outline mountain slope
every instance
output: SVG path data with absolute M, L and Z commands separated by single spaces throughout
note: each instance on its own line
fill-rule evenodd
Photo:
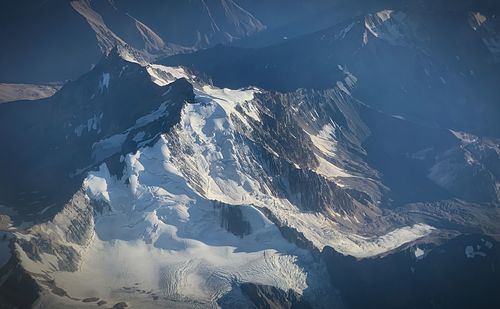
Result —
M 264 25 L 236 3 L 232 1 L 180 1 L 158 2 L 149 5 L 146 12 L 141 11 L 145 6 L 134 1 L 102 1 L 80 0 L 75 1 L 57 0 L 50 0 L 39 3 L 28 1 L 8 1 L 3 4 L 6 13 L 2 15 L 0 35 L 4 46 L 0 54 L 0 81 L 12 83 L 44 83 L 75 78 L 85 72 L 115 46 L 128 46 L 147 59 L 213 45 L 214 43 L 229 42 L 265 29 Z M 132 16 L 136 11 L 142 20 Z
M 44 184 L 39 193 L 26 194 L 17 200 L 2 200 L 2 205 L 15 205 L 14 224 L 7 228 L 16 235 L 12 243 L 13 254 L 8 265 L 19 265 L 34 278 L 40 291 L 35 306 L 88 306 L 101 302 L 146 307 L 170 306 L 192 307 L 211 307 L 272 302 L 274 298 L 299 299 L 319 308 L 343 304 L 346 299 L 331 291 L 347 289 L 333 280 L 334 288 L 327 283 L 325 258 L 319 253 L 329 247 L 359 258 L 386 255 L 419 241 L 445 240 L 460 232 L 475 231 L 498 235 L 498 211 L 492 210 L 487 218 L 475 215 L 488 212 L 466 203 L 450 222 L 450 211 L 437 207 L 447 202 L 435 197 L 424 196 L 425 201 L 437 204 L 431 207 L 419 202 L 392 210 L 381 208 L 384 198 L 392 191 L 408 193 L 407 189 L 386 187 L 373 156 L 386 149 L 383 143 L 366 144 L 384 137 L 402 148 L 394 148 L 395 162 L 406 153 L 441 144 L 432 151 L 438 155 L 459 146 L 461 140 L 448 131 L 423 127 L 373 110 L 352 98 L 357 78 L 345 72 L 346 78 L 332 89 L 319 91 L 302 89 L 285 94 L 256 88 L 233 90 L 211 85 L 182 68 L 151 64 L 144 67 L 122 60 L 115 50 L 91 71 L 43 102 L 34 101 L 37 116 L 46 109 L 53 113 L 51 124 L 25 117 L 27 123 L 2 122 L 6 132 L 17 132 L 16 146 L 6 136 L 8 156 L 21 145 L 32 160 L 24 159 L 22 165 L 5 167 L 21 171 L 16 178 L 2 180 L 11 186 L 5 192 L 19 192 L 34 184 Z M 26 101 L 3 104 L 5 119 L 19 119 L 14 113 L 27 114 Z M 57 184 L 57 199 L 48 209 L 41 195 L 50 195 L 50 183 Z M 373 123 L 394 121 L 400 128 L 394 136 Z M 27 179 L 35 168 L 45 175 L 48 167 L 54 180 Z M 52 126 L 64 128 L 42 143 L 35 132 L 50 132 Z M 50 219 L 36 224 L 19 224 L 20 218 L 27 221 L 30 213 Z M 401 143 L 408 133 L 415 134 L 417 143 Z M 450 199 L 451 208 L 459 209 L 459 202 Z M 251 290 L 244 284 L 256 284 L 258 290 Z M 7 278 L 20 274 L 12 268 Z M 67 187 L 61 187 L 61 179 L 67 179 Z M 428 169 L 433 161 L 426 159 L 425 165 Z M 10 288 L 14 281 L 8 279 L 5 284 Z M 149 263 L 136 263 L 146 258 Z
M 49 97 L 55 93 L 61 86 L 57 84 L 49 85 L 42 85 L 20 84 L 0 84 L 0 103 L 22 100 L 31 100 L 44 98 Z
M 117 51 L 113 50 L 109 57 L 100 62 L 94 69 L 77 80 L 68 83 L 52 97 L 38 101 L 6 103 L 1 105 L 1 127 L 0 139 L 4 147 L 1 156 L 3 173 L 0 177 L 2 195 L 2 204 L 15 204 L 18 212 L 37 216 L 36 212 L 43 210 L 67 201 L 81 184 L 87 170 L 106 160 L 118 160 L 121 151 L 129 152 L 139 143 L 153 142 L 162 129 L 177 123 L 180 110 L 185 101 L 191 101 L 193 96 L 188 83 L 182 80 L 163 88 L 152 83 L 146 70 L 137 64 L 126 62 L 118 56 Z M 142 130 L 144 133 L 141 139 L 134 140 L 133 135 Z M 8 163 L 12 157 L 18 158 L 15 162 Z M 161 115 L 166 115 L 165 119 L 157 120 Z M 165 93 L 169 88 L 173 88 L 171 92 Z
M 269 1 L 268 5 L 235 0 L 146 2 L 127 1 L 73 1 L 51 0 L 43 3 L 12 2 L 5 24 L 19 26 L 12 16 L 32 17 L 39 21 L 63 13 L 68 35 L 83 23 L 82 40 L 64 41 L 83 53 L 95 49 L 105 55 L 100 60 L 72 59 L 92 66 L 88 72 L 68 82 L 54 94 L 43 99 L 1 103 L 0 107 L 0 308 L 128 307 L 147 308 L 348 308 L 495 307 L 498 303 L 498 272 L 500 228 L 500 141 L 496 130 L 497 32 L 494 3 L 440 0 L 431 3 L 418 1 L 296 2 Z M 234 48 L 221 45 L 191 54 L 173 56 L 156 63 L 157 56 L 209 47 L 218 42 L 265 45 L 283 30 L 295 34 L 328 24 L 326 29 L 295 38 L 278 38 L 281 43 L 257 48 Z M 299 26 L 312 17 L 326 15 L 333 9 L 332 21 L 317 20 L 307 28 Z M 271 21 L 275 11 L 288 15 Z M 35 23 L 22 28 L 30 35 Z M 62 64 L 75 55 L 61 55 Z M 62 31 L 44 21 L 49 29 Z M 80 74 L 68 67 L 67 74 Z
M 475 11 L 471 8 L 452 10 L 432 10 L 426 6 L 422 8 L 403 7 L 402 11 L 384 10 L 355 17 L 333 27 L 287 41 L 277 45 L 255 49 L 240 49 L 221 46 L 191 54 L 173 56 L 161 61 L 167 65 L 186 65 L 207 75 L 219 86 L 240 87 L 251 85 L 282 91 L 288 91 L 300 88 L 328 89 L 344 78 L 343 68 L 352 73 L 358 79 L 358 87 L 353 91 L 354 96 L 372 107 L 428 125 L 465 131 L 480 135 L 498 137 L 500 130 L 497 119 L 500 115 L 496 86 L 500 81 L 495 44 L 495 37 L 499 30 L 495 21 L 495 11 Z M 480 28 L 472 17 L 478 14 L 488 21 Z

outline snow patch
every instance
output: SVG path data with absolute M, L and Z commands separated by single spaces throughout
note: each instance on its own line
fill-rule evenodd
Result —
M 110 80 L 110 73 L 105 73 L 107 72 L 103 73 L 99 82 L 99 86 L 98 87 L 100 92 L 102 93 L 104 90 L 105 89 L 107 90 L 109 86 Z
M 370 14 L 365 17 L 365 27 L 366 29 L 363 38 L 363 45 L 368 44 L 368 34 L 370 34 L 374 37 L 385 41 L 392 45 L 406 45 L 406 36 L 410 34 L 411 30 L 406 20 L 407 18 L 405 13 L 388 10 L 384 10 L 374 14 Z
M 486 16 L 482 15 L 480 12 L 471 12 L 469 15 L 469 22 L 474 31 L 477 31 L 487 20 Z
M 419 248 L 420 247 L 416 247 L 415 251 L 414 252 L 415 257 L 418 259 L 423 259 L 424 257 L 425 252 L 424 250 Z
M 151 77 L 152 81 L 158 85 L 164 86 L 178 79 L 182 78 L 191 79 L 195 77 L 189 76 L 187 72 L 181 67 L 171 67 L 160 65 L 154 64 L 150 64 L 146 68 Z
M 98 200 L 102 200 L 109 203 L 110 199 L 109 194 L 107 190 L 108 189 L 107 180 L 111 178 L 109 172 L 106 165 L 102 164 L 99 169 L 99 171 L 89 175 L 84 181 L 83 186 L 89 196 L 93 199 Z
M 469 144 L 474 143 L 479 141 L 479 138 L 476 136 L 472 134 L 464 132 L 452 130 L 449 130 L 454 136 L 464 144 Z
M 101 130 L 101 121 L 103 117 L 103 116 L 102 112 L 100 115 L 95 115 L 91 118 L 88 119 L 86 123 L 81 124 L 76 127 L 75 126 L 74 133 L 78 136 L 76 137 L 81 137 L 86 130 L 87 133 L 93 131 L 91 130 L 97 131 L 97 134 L 99 134 Z
M 341 30 L 339 36 L 341 39 L 345 38 L 345 37 L 351 30 L 356 24 L 356 22 L 353 22 L 351 23 L 346 27 Z
M 314 170 L 318 173 L 324 176 L 329 178 L 342 177 L 350 177 L 351 175 L 331 162 L 331 159 L 337 158 L 336 152 L 336 146 L 337 142 L 335 139 L 336 134 L 336 130 L 333 124 L 332 123 L 325 124 L 320 131 L 316 134 L 308 134 L 315 147 L 319 150 L 320 154 L 315 156 L 319 163 L 318 167 Z
M 477 256 L 480 256 L 485 257 L 486 255 L 487 254 L 481 251 L 476 251 L 475 251 L 473 246 L 466 246 L 465 249 L 465 254 L 467 258 L 473 258 Z M 477 249 L 479 250 L 479 248 Z

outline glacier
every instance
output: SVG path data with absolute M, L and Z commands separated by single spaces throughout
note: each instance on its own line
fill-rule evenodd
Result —
M 123 174 L 114 174 L 104 162 L 98 170 L 89 172 L 83 183 L 82 191 L 50 222 L 33 226 L 31 234 L 17 234 L 19 241 L 16 247 L 24 268 L 47 279 L 41 281 L 53 292 L 44 291 L 35 306 L 40 308 L 56 304 L 88 306 L 79 300 L 104 300 L 108 303 L 117 303 L 126 298 L 128 304 L 143 308 L 165 306 L 218 307 L 218 301 L 240 284 L 247 282 L 277 287 L 285 291 L 292 290 L 319 309 L 340 301 L 330 294 L 331 289 L 323 263 L 316 255 L 326 246 L 331 246 L 340 252 L 360 258 L 379 255 L 433 233 L 434 227 L 421 223 L 398 227 L 379 235 L 366 236 L 340 228 L 332 216 L 358 225 L 363 218 L 329 209 L 325 212 L 306 211 L 292 199 L 283 197 L 275 180 L 282 176 L 271 174 L 264 161 L 253 153 L 256 141 L 253 132 L 263 125 L 266 111 L 258 95 L 267 95 L 264 90 L 252 87 L 234 90 L 205 84 L 183 68 L 148 65 L 147 70 L 156 84 L 164 86 L 180 78 L 186 78 L 194 87 L 195 102 L 182 106 L 180 121 L 153 144 L 143 144 L 135 151 L 122 156 Z M 310 137 L 318 165 L 308 171 L 338 182 L 342 189 L 342 179 L 355 177 L 334 164 L 342 153 L 336 149 L 336 123 L 332 121 L 315 132 L 300 133 Z M 293 173 L 307 163 L 292 160 L 272 145 L 266 145 L 267 156 L 279 160 Z M 94 144 L 95 157 L 105 157 L 125 139 L 116 135 Z M 141 128 L 166 113 L 164 105 L 138 120 L 134 126 L 121 134 L 127 136 L 131 130 Z M 48 252 L 32 253 L 25 247 L 30 243 L 49 237 Z M 283 235 L 283 226 L 289 227 L 311 244 L 312 249 Z M 231 220 L 246 228 L 238 233 L 226 223 Z M 232 214 L 224 209 L 235 209 L 238 214 L 235 218 L 224 217 Z M 133 139 L 139 142 L 144 136 L 138 132 Z M 319 115 L 315 112 L 308 115 L 315 120 Z M 68 229 L 75 233 L 72 237 L 66 234 Z M 350 95 L 340 88 L 339 93 Z M 302 199 L 297 191 L 297 202 Z

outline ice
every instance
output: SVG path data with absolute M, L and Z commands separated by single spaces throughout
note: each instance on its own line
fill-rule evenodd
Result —
M 88 194 L 92 199 L 99 200 L 103 200 L 109 203 L 110 199 L 109 194 L 107 191 L 107 181 L 110 177 L 109 172 L 106 165 L 102 164 L 98 172 L 95 172 L 87 177 L 84 181 L 83 186 L 86 190 Z
M 404 116 L 398 115 L 390 115 L 393 117 L 400 120 L 405 120 Z
M 414 252 L 416 258 L 418 259 L 422 259 L 424 257 L 425 251 L 421 249 L 418 247 L 417 246 Z
M 392 17 L 390 16 L 393 15 L 394 11 L 392 10 L 383 10 L 376 13 L 376 14 L 380 19 L 383 23 L 384 22 Z
M 290 288 L 300 293 L 307 287 L 306 277 L 324 276 L 311 268 L 310 254 L 285 240 L 276 226 L 268 220 L 254 204 L 258 195 L 264 201 L 264 194 L 255 191 L 261 184 L 246 174 L 255 169 L 246 154 L 249 150 L 234 138 L 239 124 L 249 125 L 249 121 L 259 121 L 258 110 L 252 105 L 255 89 L 232 90 L 199 84 L 195 90 L 198 103 L 184 105 L 181 120 L 174 133 L 182 144 L 192 151 L 183 164 L 178 155 L 172 155 L 170 135 L 163 136 L 153 147 L 146 147 L 125 157 L 127 183 L 111 178 L 104 164 L 98 172 L 91 173 L 84 182 L 90 198 L 108 202 L 113 211 L 96 220 L 96 239 L 86 253 L 85 262 L 77 273 L 57 273 L 56 281 L 67 288 L 70 295 L 107 298 L 120 292 L 120 288 L 131 282 L 139 282 L 144 289 L 158 291 L 171 298 L 187 298 L 209 303 L 229 290 L 234 282 L 253 282 L 272 285 L 286 290 Z M 223 229 L 214 209 L 213 199 L 240 207 L 246 221 L 250 222 L 251 234 L 241 238 Z M 196 175 L 194 179 L 185 173 L 187 167 Z M 192 187 L 196 183 L 201 185 L 201 191 Z M 147 264 L 137 263 L 137 260 L 148 260 Z
M 257 109 L 251 103 L 254 97 L 254 94 L 259 92 L 257 88 L 237 89 L 236 90 L 225 88 L 221 89 L 210 85 L 202 84 L 196 81 L 196 77 L 189 74 L 183 67 L 170 67 L 156 64 L 152 64 L 147 67 L 147 70 L 151 77 L 152 81 L 161 86 L 166 85 L 180 78 L 185 78 L 193 84 L 196 97 L 197 100 L 201 102 L 208 102 L 215 101 L 229 114 L 236 115 L 242 122 L 247 123 L 245 116 L 249 117 L 256 121 L 260 121 Z M 244 111 L 244 115 L 237 111 L 237 106 L 241 107 Z
M 236 110 L 236 106 L 240 105 L 240 106 L 253 100 L 255 93 L 259 91 L 256 89 L 244 89 L 234 90 L 225 88 L 223 89 L 218 88 L 208 85 L 204 85 L 201 90 L 204 94 L 198 93 L 200 97 L 209 98 L 215 101 L 218 105 L 222 107 L 228 115 L 236 115 L 243 123 L 248 124 L 247 119 L 240 112 Z M 251 107 L 247 107 L 245 115 L 250 116 L 254 120 L 259 121 L 259 117 L 256 110 Z
M 299 293 L 307 287 L 306 276 L 322 276 L 308 269 L 311 257 L 307 251 L 298 248 L 284 239 L 277 227 L 262 214 L 259 209 L 249 205 L 242 205 L 242 213 L 251 226 L 251 234 L 242 238 L 231 234 L 222 228 L 211 201 L 198 194 L 180 177 L 180 172 L 171 163 L 166 139 L 162 139 L 154 146 L 126 157 L 129 185 L 112 178 L 104 165 L 96 172 L 89 175 L 85 181 L 85 187 L 91 199 L 106 200 L 114 211 L 96 219 L 96 238 L 85 253 L 86 258 L 79 271 L 73 273 L 59 272 L 55 277 L 57 284 L 64 287 L 69 294 L 81 297 L 100 297 L 106 299 L 120 294 L 122 287 L 138 282 L 141 289 L 154 291 L 168 297 L 193 299 L 208 303 L 217 298 L 222 292 L 230 290 L 233 282 L 253 282 L 272 285 L 285 289 L 291 288 Z
M 146 115 L 137 119 L 134 126 L 131 129 L 139 128 L 156 120 L 167 115 L 168 115 L 167 106 L 166 102 L 163 102 L 158 108 L 149 114 Z
M 201 103 L 186 105 L 183 111 L 180 124 L 175 134 L 181 143 L 190 149 L 189 160 L 180 160 L 169 155 L 161 161 L 180 177 L 187 180 L 190 185 L 195 185 L 200 188 L 198 192 L 208 199 L 221 201 L 230 204 L 248 204 L 268 208 L 281 221 L 301 232 L 320 249 L 327 245 L 333 247 L 341 252 L 359 257 L 366 257 L 383 253 L 425 236 L 433 230 L 431 226 L 423 224 L 417 224 L 396 229 L 389 233 L 368 238 L 353 234 L 340 232 L 336 224 L 322 214 L 316 213 L 304 213 L 289 201 L 270 196 L 256 176 L 263 172 L 259 162 L 252 161 L 247 154 L 251 152 L 247 145 L 236 139 L 239 128 L 233 120 L 237 118 L 243 125 L 248 124 L 249 118 L 258 120 L 258 114 L 253 117 L 237 109 L 238 105 L 247 104 L 252 107 L 254 94 L 258 89 L 242 89 L 238 90 L 222 89 L 209 85 L 197 85 L 195 87 L 196 100 Z M 332 164 L 328 158 L 335 158 L 335 128 L 333 124 L 327 124 L 316 134 L 310 136 L 318 150 L 321 158 L 318 172 L 332 177 L 349 176 L 344 171 Z M 183 174 L 186 169 L 190 171 L 189 175 Z M 195 175 L 196 180 L 190 179 Z
M 341 253 L 359 257 L 369 257 L 384 253 L 430 234 L 435 228 L 424 224 L 399 227 L 385 234 L 368 237 L 340 230 L 328 214 L 307 212 L 285 199 L 273 195 L 274 190 L 263 180 L 268 176 L 260 161 L 253 154 L 252 144 L 242 137 L 260 120 L 259 107 L 254 98 L 259 89 L 223 89 L 197 82 L 182 69 L 156 66 L 148 70 L 157 83 L 165 85 L 177 78 L 187 78 L 193 83 L 196 102 L 183 106 L 179 123 L 170 131 L 160 136 L 156 143 L 123 156 L 125 169 L 121 180 L 111 176 L 105 163 L 87 175 L 83 185 L 87 198 L 103 206 L 104 211 L 95 213 L 90 240 L 85 246 L 78 247 L 83 257 L 76 272 L 53 271 L 57 258 L 46 253 L 38 263 L 21 254 L 24 265 L 34 273 L 47 273 L 54 277 L 54 282 L 74 298 L 97 297 L 111 301 L 127 298 L 132 305 L 143 308 L 148 297 L 128 288 L 137 282 L 137 289 L 155 293 L 171 301 L 198 301 L 202 307 L 214 306 L 215 301 L 236 283 L 249 282 L 271 285 L 286 290 L 291 289 L 299 293 L 309 289 L 322 296 L 311 301 L 327 303 L 328 275 L 309 252 L 284 239 L 279 229 L 264 213 L 264 207 L 281 223 L 300 232 L 320 250 L 329 245 Z M 317 172 L 333 177 L 349 176 L 332 163 L 336 156 L 336 126 L 331 123 L 325 125 L 315 134 L 309 133 L 320 162 Z M 159 109 L 139 119 L 132 128 L 97 142 L 93 147 L 94 155 L 99 158 L 105 158 L 119 149 L 131 130 L 139 128 L 168 113 L 165 103 Z M 215 202 L 225 203 L 229 207 L 238 207 L 245 221 L 250 222 L 250 233 L 242 237 L 234 235 L 222 227 L 220 213 L 215 210 Z M 359 219 L 345 214 L 337 214 L 359 224 Z M 137 141 L 145 137 L 140 130 L 133 139 Z M 320 117 L 315 110 L 311 117 Z M 349 85 L 356 83 L 353 77 Z

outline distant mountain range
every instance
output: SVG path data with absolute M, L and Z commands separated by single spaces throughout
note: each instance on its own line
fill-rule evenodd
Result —
M 495 308 L 500 306 L 500 129 L 499 62 L 500 34 L 497 5 L 490 1 L 288 1 L 127 1 L 4 1 L 0 6 L 0 34 L 7 47 L 0 50 L 0 231 L 0 308 L 9 308 L 441 308 Z

